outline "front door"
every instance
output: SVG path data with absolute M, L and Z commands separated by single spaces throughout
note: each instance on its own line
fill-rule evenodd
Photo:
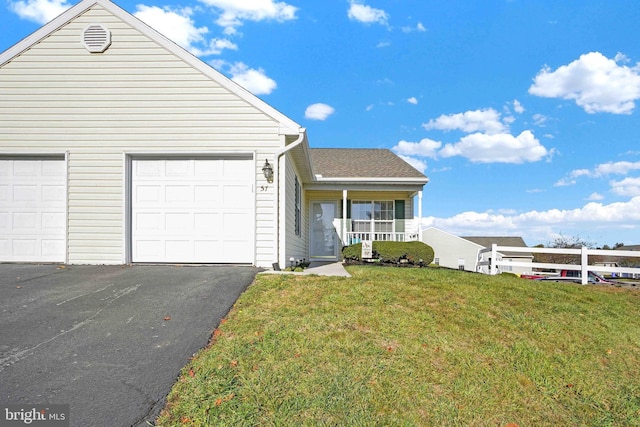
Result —
M 311 203 L 311 220 L 310 228 L 311 232 L 310 241 L 311 246 L 310 253 L 310 258 L 337 259 L 338 255 L 337 233 L 334 224 L 334 220 L 336 217 L 337 206 L 335 202 L 317 202 L 315 201 Z

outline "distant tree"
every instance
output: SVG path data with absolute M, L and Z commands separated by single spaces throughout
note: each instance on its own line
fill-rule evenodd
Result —
M 584 239 L 579 236 L 565 236 L 560 233 L 549 245 L 550 248 L 580 248 L 584 246 L 590 248 L 594 248 L 595 244 Z
M 614 249 L 617 249 L 624 246 L 624 243 L 620 242 L 618 244 L 617 242 L 614 246 Z

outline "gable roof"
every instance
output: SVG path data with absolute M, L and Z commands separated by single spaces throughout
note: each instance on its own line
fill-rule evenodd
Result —
M 429 182 L 427 177 L 388 149 L 356 149 L 334 148 L 315 148 L 310 150 L 312 164 L 314 173 L 319 180 L 332 179 L 344 179 L 348 180 L 356 178 L 361 179 L 397 179 L 408 180 L 425 183 Z
M 304 128 L 239 85 L 167 38 L 109 0 L 83 0 L 60 15 L 15 45 L 0 54 L 0 68 L 4 65 L 76 18 L 97 5 L 103 8 L 145 35 L 185 62 L 259 110 L 271 118 L 279 124 L 281 135 L 289 135 L 296 136 L 305 132 Z
M 623 246 L 616 248 L 616 250 L 631 251 L 640 251 L 640 245 L 623 245 Z
M 485 248 L 490 248 L 492 244 L 496 244 L 499 246 L 524 247 L 528 247 L 525 243 L 522 237 L 501 236 L 465 236 L 461 238 L 477 244 Z M 531 253 L 500 251 L 503 255 L 511 257 L 532 257 Z

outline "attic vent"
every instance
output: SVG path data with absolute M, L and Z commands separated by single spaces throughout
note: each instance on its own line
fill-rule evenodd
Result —
M 89 24 L 84 30 L 82 34 L 82 44 L 89 52 L 96 53 L 102 53 L 111 45 L 111 32 L 101 24 Z

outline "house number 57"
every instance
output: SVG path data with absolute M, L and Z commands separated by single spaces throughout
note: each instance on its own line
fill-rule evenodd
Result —
M 268 190 L 268 186 L 260 186 L 260 191 L 262 192 L 266 192 Z

